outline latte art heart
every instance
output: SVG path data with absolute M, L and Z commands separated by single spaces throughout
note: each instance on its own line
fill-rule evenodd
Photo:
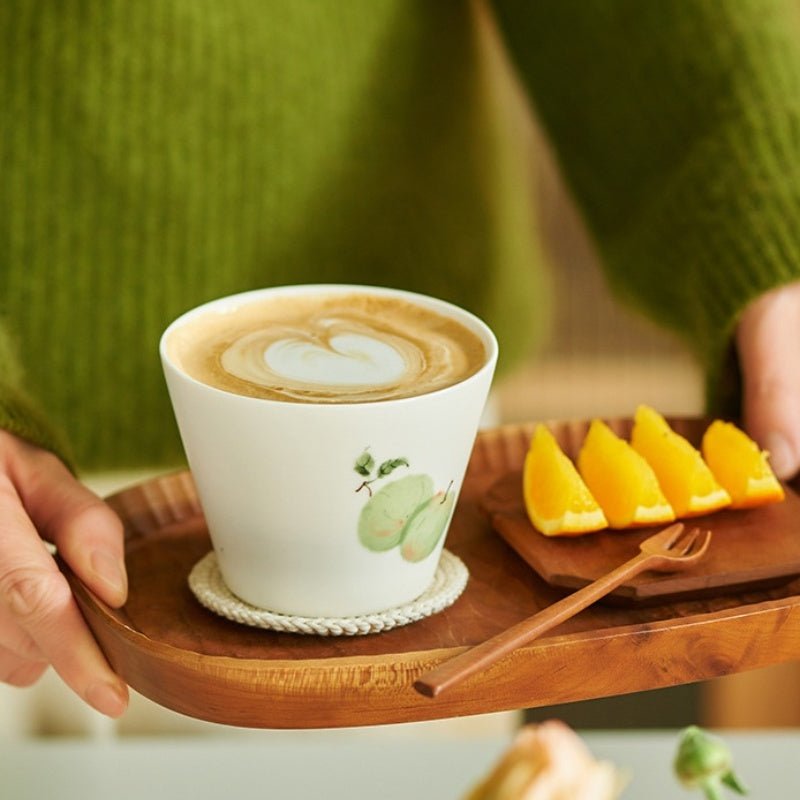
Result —
M 453 384 L 476 372 L 486 359 L 482 340 L 460 323 L 402 299 L 363 294 L 328 296 L 305 296 L 258 303 L 226 313 L 199 319 L 174 334 L 170 344 L 172 355 L 192 377 L 221 389 L 245 395 L 292 402 L 338 403 L 372 402 L 427 393 Z
M 270 345 L 264 354 L 264 361 L 272 373 L 297 382 L 327 386 L 380 386 L 394 382 L 402 378 L 408 368 L 401 353 L 390 345 L 376 339 L 357 333 L 342 333 L 329 339 L 327 347 L 304 339 L 281 340 Z
M 366 392 L 382 387 L 397 385 L 410 375 L 419 375 L 423 367 L 421 354 L 406 341 L 372 329 L 362 322 L 326 318 L 317 322 L 311 331 L 277 328 L 254 332 L 235 341 L 221 356 L 221 364 L 228 373 L 243 380 L 289 393 L 293 391 L 337 391 L 341 389 L 360 389 Z

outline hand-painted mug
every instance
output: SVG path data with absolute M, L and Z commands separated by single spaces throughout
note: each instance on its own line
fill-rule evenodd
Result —
M 468 312 L 444 301 L 400 290 L 350 285 L 304 285 L 263 289 L 216 300 L 189 311 L 173 322 L 162 335 L 160 352 L 170 396 L 223 580 L 235 595 L 253 606 L 288 615 L 341 617 L 380 612 L 415 600 L 432 583 L 497 363 L 497 341 L 487 325 Z

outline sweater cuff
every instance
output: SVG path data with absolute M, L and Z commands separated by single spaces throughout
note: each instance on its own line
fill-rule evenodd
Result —
M 745 306 L 762 293 L 800 278 L 800 166 L 793 132 L 800 123 L 796 110 L 781 116 L 774 107 L 727 127 L 722 135 L 696 145 L 681 167 L 654 197 L 624 226 L 600 241 L 610 279 L 617 291 L 683 337 L 699 357 L 707 375 L 708 410 L 723 410 L 734 414 L 738 384 L 732 341 L 738 318 Z M 770 135 L 760 128 L 759 119 L 769 119 Z
M 20 391 L 12 387 L 0 385 L 0 428 L 5 430 L 35 445 L 51 452 L 58 456 L 74 474 L 75 469 L 68 445 L 47 420 L 37 405 Z

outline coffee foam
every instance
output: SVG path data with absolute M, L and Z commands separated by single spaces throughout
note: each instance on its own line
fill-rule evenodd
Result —
M 486 350 L 480 338 L 461 323 L 405 299 L 375 294 L 356 293 L 266 298 L 229 311 L 204 313 L 174 331 L 168 341 L 168 353 L 177 366 L 195 379 L 220 389 L 248 396 L 292 402 L 335 403 L 372 402 L 429 393 L 458 382 L 475 373 L 486 361 Z

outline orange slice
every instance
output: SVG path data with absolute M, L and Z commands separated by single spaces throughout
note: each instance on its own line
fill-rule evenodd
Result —
M 659 486 L 655 473 L 644 458 L 631 447 L 629 443 L 618 437 L 602 420 L 594 419 L 591 424 L 578 457 L 578 468 L 588 488 L 602 508 L 611 527 L 624 528 L 669 522 L 675 519 L 675 514 Z
M 768 463 L 768 453 L 761 450 L 754 441 L 732 423 L 716 420 L 709 427 L 704 434 L 701 446 L 703 456 L 715 477 L 730 495 L 732 508 L 747 508 L 784 500 L 784 491 Z
M 527 513 L 533 525 L 542 533 L 549 536 L 576 535 L 598 530 L 607 527 L 607 522 L 602 510 L 587 488 L 574 465 L 561 449 L 551 431 L 543 424 L 536 426 L 525 461 L 523 473 L 523 494 Z
M 709 513 L 729 505 L 731 501 L 730 495 L 718 482 L 698 451 L 683 437 L 673 431 L 661 414 L 647 406 L 640 406 L 636 411 L 630 444 L 648 463 L 655 473 L 662 491 L 678 518 L 694 516 Z

